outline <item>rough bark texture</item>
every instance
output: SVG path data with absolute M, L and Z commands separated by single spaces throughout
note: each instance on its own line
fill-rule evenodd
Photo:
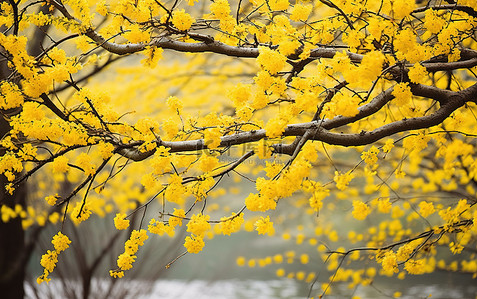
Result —
M 0 219 L 0 240 L 1 244 L 0 249 L 0 290 L 2 298 L 24 298 L 24 293 L 23 283 L 25 278 L 25 270 L 23 264 L 23 253 L 25 249 L 24 232 L 22 227 L 21 218 L 17 217 L 4 224 Z M 13 195 L 6 194 L 5 189 L 7 182 L 5 177 L 1 174 L 0 179 L 2 190 L 0 193 L 0 202 L 5 205 L 14 209 L 17 203 L 25 207 L 26 199 L 26 185 L 22 183 Z M 2 117 L 0 120 L 0 134 L 2 137 L 8 132 L 9 128 L 8 124 Z M 4 155 L 5 151 L 0 149 L 0 155 Z

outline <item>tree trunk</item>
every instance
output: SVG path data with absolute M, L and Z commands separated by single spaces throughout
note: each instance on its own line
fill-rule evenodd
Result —
M 23 255 L 25 249 L 24 232 L 22 225 L 22 220 L 19 216 L 5 223 L 0 218 L 0 282 L 1 298 L 24 298 L 24 289 L 23 285 L 25 277 L 25 273 Z M 5 185 L 8 183 L 4 175 L 0 175 L 1 188 L 0 193 L 0 206 L 5 205 L 15 210 L 15 205 L 20 204 L 24 209 L 26 201 L 26 185 L 23 184 L 17 188 L 13 195 L 8 194 L 5 190 Z M 0 136 L 4 136 L 9 130 L 9 125 L 1 116 L 0 121 Z M 0 149 L 0 156 L 5 155 L 5 150 Z
M 25 235 L 22 225 L 22 220 L 19 216 L 5 223 L 0 219 L 0 297 L 8 299 L 24 298 L 24 294 L 25 269 L 32 250 L 26 246 Z M 5 186 L 9 183 L 3 175 L 0 175 L 0 207 L 4 205 L 14 209 L 17 204 L 21 205 L 24 210 L 26 206 L 27 196 L 27 185 L 25 182 L 18 186 L 12 196 L 5 191 Z M 34 57 L 42 52 L 42 44 L 49 26 L 34 29 L 27 52 Z M 3 116 L 5 111 L 0 111 L 0 139 L 10 131 L 10 126 Z M 0 64 L 0 82 L 9 77 L 11 71 L 7 66 L 5 59 Z M 40 9 L 44 14 L 48 13 L 48 5 L 43 5 Z M 5 155 L 5 150 L 0 147 L 0 156 Z M 0 0 L 1 4 L 5 0 Z

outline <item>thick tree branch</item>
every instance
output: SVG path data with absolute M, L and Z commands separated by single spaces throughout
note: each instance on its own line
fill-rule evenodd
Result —
M 448 62 L 426 63 L 422 63 L 423 66 L 426 67 L 427 71 L 430 72 L 445 71 L 449 70 L 464 69 L 471 68 L 477 66 L 477 58 L 469 58 L 471 59 L 452 62 Z
M 357 121 L 375 113 L 393 98 L 391 88 L 380 94 L 369 103 L 361 107 L 359 113 L 353 117 L 338 117 L 330 119 L 288 125 L 281 136 L 303 136 L 308 130 L 313 132 L 309 139 L 320 141 L 333 145 L 350 146 L 358 146 L 370 144 L 384 138 L 400 132 L 428 128 L 440 124 L 453 112 L 468 102 L 477 102 L 477 83 L 472 86 L 460 92 L 449 91 L 419 84 L 413 85 L 411 89 L 414 95 L 434 99 L 440 103 L 441 107 L 432 114 L 420 117 L 399 120 L 382 126 L 372 131 L 352 134 L 333 133 L 329 130 Z M 267 137 L 265 129 L 260 129 L 221 137 L 220 147 L 225 147 L 258 141 Z M 171 153 L 203 150 L 207 148 L 202 138 L 197 140 L 177 141 L 157 141 L 158 145 L 168 148 Z M 137 150 L 138 143 L 128 144 L 117 148 L 116 152 L 134 161 L 141 161 L 152 155 L 155 151 L 141 152 Z M 293 154 L 294 146 L 289 148 L 284 145 L 274 147 L 277 153 Z

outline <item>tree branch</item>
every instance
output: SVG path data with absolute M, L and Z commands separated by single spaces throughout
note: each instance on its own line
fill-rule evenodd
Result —
M 435 99 L 442 105 L 438 110 L 431 114 L 426 116 L 400 120 L 382 126 L 372 131 L 352 134 L 333 133 L 328 130 L 357 121 L 375 113 L 393 98 L 391 88 L 377 96 L 369 103 L 359 108 L 360 112 L 356 116 L 350 117 L 344 117 L 340 116 L 330 119 L 288 125 L 281 136 L 302 136 L 309 130 L 314 131 L 310 139 L 324 142 L 332 145 L 351 146 L 358 146 L 370 144 L 383 138 L 403 131 L 423 129 L 437 125 L 446 119 L 453 112 L 468 102 L 477 102 L 477 83 L 463 91 L 455 92 L 419 84 L 413 85 L 411 89 L 414 95 Z M 225 147 L 258 141 L 267 137 L 265 129 L 260 129 L 221 137 L 220 147 Z M 166 141 L 158 140 L 157 145 L 167 147 L 171 153 L 203 150 L 207 148 L 202 138 L 197 140 L 177 141 Z M 152 155 L 155 151 L 141 152 L 137 149 L 141 142 L 118 146 L 116 152 L 134 161 L 141 161 Z M 294 147 L 289 148 L 283 145 L 273 147 L 280 153 L 293 154 Z

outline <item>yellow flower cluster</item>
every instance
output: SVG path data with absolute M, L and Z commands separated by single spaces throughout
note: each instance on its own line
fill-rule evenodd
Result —
M 231 10 L 230 5 L 227 0 L 217 0 L 210 4 L 210 8 L 209 6 L 211 12 L 217 19 L 222 20 L 226 19 L 230 14 Z
M 323 199 L 328 196 L 329 196 L 330 192 L 330 190 L 320 185 L 322 184 L 318 183 L 317 183 L 313 185 L 312 192 L 312 197 L 309 198 L 309 202 L 310 206 L 315 212 L 319 212 L 323 205 Z
M 423 81 L 423 78 L 427 78 L 429 75 L 425 67 L 420 64 L 421 63 L 415 63 L 414 66 L 409 69 L 409 73 L 408 74 L 411 81 L 411 82 L 415 83 L 419 83 Z
M 208 222 L 210 219 L 210 215 L 204 215 L 200 213 L 198 214 L 194 214 L 191 218 L 187 225 L 187 232 L 189 232 L 198 236 L 203 236 L 211 227 L 210 223 Z
M 180 113 L 183 107 L 183 105 L 182 101 L 178 98 L 174 96 L 170 96 L 167 100 L 166 103 L 168 106 L 172 111 Z
M 243 219 L 244 214 L 242 213 L 238 214 L 237 216 L 234 212 L 231 217 L 223 217 L 220 219 L 221 221 L 219 225 L 219 231 L 224 235 L 229 235 L 232 233 L 238 232 L 240 229 L 244 221 L 244 217 Z
M 245 202 L 245 204 L 248 210 L 253 211 L 259 211 L 263 212 L 272 209 L 272 210 L 276 208 L 276 203 L 275 199 L 271 198 L 271 197 L 258 194 L 255 194 L 251 193 L 246 197 Z
M 367 165 L 372 167 L 375 166 L 378 161 L 378 157 L 379 149 L 374 146 L 372 146 L 368 151 L 365 151 L 361 154 L 361 158 Z
M 287 120 L 279 116 L 280 117 L 275 117 L 270 119 L 267 123 L 265 127 L 267 137 L 269 138 L 273 138 L 280 137 L 285 130 L 285 129 L 287 125 Z
M 184 247 L 186 248 L 189 253 L 194 253 L 194 254 L 198 253 L 202 250 L 205 245 L 204 241 L 202 236 L 198 236 L 193 234 L 191 236 L 187 236 L 185 239 Z
M 440 32 L 445 25 L 446 21 L 438 15 L 436 11 L 432 9 L 427 9 L 425 13 L 424 27 L 432 34 L 436 34 Z
M 148 227 L 148 231 L 154 234 L 161 236 L 165 233 L 169 236 L 172 237 L 175 235 L 175 231 L 173 226 L 168 225 L 161 221 L 156 221 L 154 218 L 150 220 Z
M 83 202 L 77 202 L 76 206 L 75 207 L 72 211 L 70 215 L 70 219 L 74 222 L 73 223 L 77 225 L 82 222 L 88 219 L 92 213 L 89 202 L 86 202 L 83 206 Z
M 187 193 L 187 189 L 182 183 L 182 177 L 176 174 L 171 174 L 168 180 L 169 184 L 165 192 L 165 197 L 168 201 L 179 204 L 179 205 L 183 204 L 185 198 Z
M 461 199 L 458 203 L 454 208 L 449 207 L 446 209 L 441 209 L 438 214 L 446 223 L 445 222 L 444 228 L 447 230 L 452 227 L 453 224 L 457 223 L 462 216 L 462 213 L 470 208 L 470 205 L 468 204 L 466 199 Z
M 368 205 L 365 203 L 359 200 L 353 200 L 353 209 L 352 213 L 353 217 L 359 220 L 364 220 L 371 212 L 371 211 Z
M 117 213 L 114 219 L 114 224 L 116 228 L 116 229 L 121 230 L 127 229 L 129 226 L 129 220 L 125 219 L 126 218 L 126 214 L 122 213 Z
M 184 9 L 177 9 L 173 11 L 172 18 L 172 22 L 173 24 L 178 30 L 183 31 L 187 31 L 192 25 L 195 21 L 195 19 L 189 14 L 184 11 Z
M 128 31 L 123 35 L 129 42 L 134 43 L 139 43 L 143 42 L 146 43 L 150 41 L 150 35 L 146 29 L 140 27 L 139 24 L 131 24 L 133 25 L 129 26 Z
M 142 58 L 141 63 L 145 66 L 151 68 L 155 68 L 162 57 L 163 50 L 162 48 L 154 47 L 147 47 L 145 51 L 142 53 L 147 57 L 143 59 Z
M 390 276 L 394 274 L 394 273 L 398 273 L 399 271 L 397 263 L 397 258 L 396 253 L 395 253 L 391 250 L 387 251 L 380 261 L 382 266 L 382 268 L 385 273 L 386 274 Z
M 125 243 L 125 247 L 124 245 L 125 251 L 120 256 L 119 254 L 117 261 L 118 269 L 110 270 L 110 276 L 117 278 L 120 278 L 124 276 L 124 271 L 128 270 L 132 268 L 132 263 L 134 263 L 136 258 L 137 258 L 136 254 L 140 246 L 143 246 L 145 241 L 148 237 L 145 229 L 138 230 L 133 230 L 129 239 Z
M 45 200 L 49 205 L 54 206 L 58 198 L 58 197 L 57 193 L 56 195 L 52 195 L 45 197 Z
M 214 149 L 218 148 L 221 142 L 220 138 L 222 135 L 219 128 L 209 128 L 204 131 L 204 144 L 210 149 Z
M 23 170 L 23 166 L 20 159 L 16 157 L 14 153 L 12 152 L 7 152 L 6 154 L 1 157 L 0 158 L 0 174 L 3 174 L 7 177 L 8 181 L 12 181 L 16 178 L 15 177 L 14 173 L 18 173 L 22 171 Z
M 0 86 L 0 108 L 3 109 L 9 109 L 18 107 L 22 105 L 24 101 L 24 98 L 19 88 L 16 84 L 8 82 L 3 82 Z
M 67 236 L 61 233 L 61 230 L 53 237 L 52 242 L 55 249 L 53 251 L 47 250 L 47 253 L 42 256 L 40 263 L 43 268 L 44 266 L 44 271 L 42 275 L 37 278 L 37 283 L 40 284 L 43 282 L 47 282 L 48 283 L 51 279 L 47 277 L 55 268 L 58 261 L 58 256 L 62 251 L 66 250 L 71 242 Z
M 412 97 L 412 93 L 410 88 L 407 82 L 403 83 L 399 83 L 394 86 L 392 94 L 395 98 L 394 103 L 398 106 L 400 107 L 405 105 L 409 103 Z
M 256 221 L 254 225 L 256 230 L 258 233 L 259 234 L 269 234 L 267 235 L 272 236 L 275 234 L 275 230 L 273 224 L 274 223 L 270 221 L 270 217 L 268 215 L 266 218 L 262 217 Z
M 305 4 L 299 3 L 295 4 L 292 10 L 290 17 L 290 19 L 297 22 L 300 21 L 306 21 L 308 18 L 313 8 L 314 7 L 310 4 Z
M 432 202 L 422 201 L 419 204 L 419 215 L 420 213 L 422 217 L 427 217 L 435 212 L 435 210 L 434 206 Z
M 208 231 L 211 227 L 209 221 L 210 217 L 209 215 L 205 215 L 201 214 L 194 214 L 191 218 L 187 225 L 187 232 L 191 232 L 191 236 L 187 236 L 185 239 L 184 246 L 188 252 L 196 254 L 202 250 L 205 244 L 203 240 L 206 231 Z
M 174 227 L 179 226 L 177 225 L 182 226 L 182 221 L 185 217 L 185 211 L 182 209 L 178 209 L 174 208 L 173 216 L 170 217 L 168 221 L 169 225 L 169 226 Z
M 259 47 L 259 56 L 257 57 L 257 61 L 264 70 L 268 71 L 271 75 L 275 75 L 285 67 L 287 58 L 283 55 L 278 52 L 267 47 Z
M 202 155 L 198 161 L 198 166 L 201 171 L 205 172 L 209 172 L 213 170 L 219 166 L 219 162 L 217 158 L 213 156 L 209 155 Z
M 335 172 L 334 180 L 336 184 L 336 187 L 340 190 L 345 190 L 348 186 L 351 181 L 354 177 L 355 175 L 349 171 L 343 174 L 343 173 L 336 171 Z
M 406 269 L 409 274 L 414 274 L 416 275 L 423 274 L 425 269 L 424 264 L 425 266 L 424 260 L 420 259 L 419 260 L 409 259 L 404 265 L 405 271 Z
M 56 173 L 65 173 L 69 170 L 69 166 L 68 164 L 69 160 L 67 157 L 63 156 L 59 156 L 55 158 L 52 163 L 53 172 Z

